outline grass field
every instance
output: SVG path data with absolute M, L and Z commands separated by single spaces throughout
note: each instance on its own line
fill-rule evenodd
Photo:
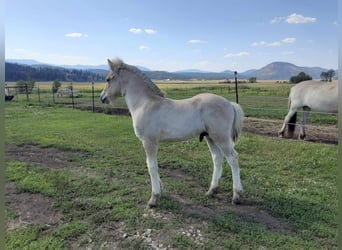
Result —
M 244 133 L 236 146 L 239 156 L 242 182 L 245 190 L 244 204 L 240 206 L 231 205 L 232 188 L 231 173 L 226 163 L 218 196 L 214 198 L 208 198 L 204 195 L 209 185 L 212 169 L 210 154 L 205 143 L 199 143 L 197 138 L 183 142 L 161 144 L 158 155 L 161 178 L 164 186 L 164 192 L 158 207 L 152 210 L 145 210 L 146 203 L 150 195 L 150 181 L 146 166 L 143 148 L 133 132 L 132 123 L 129 117 L 86 112 L 58 106 L 17 101 L 6 103 L 5 112 L 6 143 L 10 157 L 6 163 L 7 190 L 11 188 L 12 192 L 6 196 L 6 219 L 7 223 L 6 244 L 8 249 L 149 249 L 157 248 L 182 249 L 337 249 L 337 146 L 265 137 Z M 25 203 L 29 208 L 30 218 L 24 217 Z M 31 205 L 35 203 L 44 205 L 44 210 Z M 56 220 L 42 220 L 43 215 Z
M 287 113 L 288 107 L 288 97 L 290 89 L 294 84 L 283 83 L 279 83 L 275 81 L 260 81 L 257 83 L 245 83 L 239 84 L 238 90 L 239 96 L 239 103 L 244 110 L 246 116 L 275 119 L 283 120 Z M 159 87 L 166 93 L 166 97 L 176 99 L 182 99 L 191 97 L 199 93 L 208 92 L 220 95 L 232 101 L 235 101 L 235 88 L 234 84 L 220 84 L 219 81 L 156 81 Z M 72 98 L 68 97 L 59 97 L 52 95 L 51 82 L 37 82 L 36 87 L 33 92 L 29 97 L 29 102 L 33 103 L 56 104 L 72 104 Z M 73 88 L 80 91 L 81 96 L 73 99 L 74 105 L 78 106 L 86 105 L 90 106 L 93 104 L 92 93 L 92 83 L 74 83 Z M 337 124 L 337 116 L 322 114 L 315 114 L 313 113 L 309 115 L 308 124 L 329 125 L 333 125 Z M 100 93 L 104 87 L 104 83 L 94 83 L 94 106 L 105 108 L 109 106 L 101 104 L 99 97 Z M 123 98 L 118 98 L 114 106 L 120 108 L 127 108 Z M 26 102 L 26 95 L 20 94 L 15 97 L 15 101 L 19 101 Z M 68 82 L 62 82 L 62 88 L 65 88 L 71 84 Z M 16 84 L 10 81 L 6 86 L 13 86 Z M 13 93 L 15 89 L 10 89 Z

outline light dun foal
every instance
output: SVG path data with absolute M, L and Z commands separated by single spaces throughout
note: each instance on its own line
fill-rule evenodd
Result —
M 157 151 L 159 142 L 166 141 L 175 141 L 186 140 L 199 135 L 200 141 L 205 138 L 211 152 L 214 165 L 213 174 L 211 184 L 207 194 L 213 196 L 217 191 L 222 171 L 222 165 L 224 156 L 231 167 L 233 183 L 233 194 L 232 203 L 236 204 L 240 203 L 243 190 L 240 179 L 240 171 L 238 163 L 238 154 L 234 148 L 234 141 L 235 143 L 241 130 L 244 114 L 241 108 L 238 104 L 230 102 L 223 97 L 208 93 L 200 94 L 188 99 L 180 100 L 174 100 L 166 98 L 157 86 L 140 71 L 135 67 L 126 64 L 119 60 L 108 60 L 110 71 L 106 79 L 107 84 L 101 94 L 101 99 L 103 103 L 114 102 L 116 97 L 123 95 L 131 115 L 136 136 L 141 140 L 146 153 L 146 161 L 151 179 L 152 189 L 151 197 L 148 203 L 149 207 L 156 206 L 157 201 L 161 194 L 161 185 L 158 172 Z

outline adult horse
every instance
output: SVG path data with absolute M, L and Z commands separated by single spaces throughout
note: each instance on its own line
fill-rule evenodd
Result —
M 173 141 L 190 139 L 195 136 L 199 136 L 200 142 L 205 137 L 212 155 L 214 166 L 211 184 L 207 194 L 213 196 L 217 191 L 222 171 L 223 158 L 226 158 L 231 167 L 233 182 L 233 193 L 232 204 L 239 204 L 243 190 L 240 179 L 240 171 L 238 163 L 238 154 L 234 148 L 234 141 L 235 143 L 241 130 L 244 115 L 242 109 L 238 104 L 232 103 L 222 97 L 212 94 L 206 93 L 197 95 L 191 98 L 182 100 L 174 100 L 166 98 L 159 88 L 139 70 L 135 67 L 128 65 L 117 59 L 112 61 L 108 60 L 110 71 L 106 78 L 107 84 L 101 94 L 101 99 L 103 103 L 114 102 L 116 97 L 122 95 L 124 97 L 132 118 L 135 135 L 141 140 L 146 154 L 146 160 L 151 180 L 152 192 L 151 197 L 148 203 L 149 207 L 156 206 L 157 201 L 161 194 L 161 185 L 158 172 L 157 153 L 158 143 L 164 141 Z
M 291 88 L 288 103 L 288 113 L 285 118 L 282 126 L 278 133 L 280 137 L 284 136 L 286 125 L 288 125 L 288 135 L 292 139 L 295 128 L 297 113 L 298 110 L 303 109 L 302 117 L 300 126 L 299 139 L 304 139 L 306 135 L 305 134 L 305 124 L 308 117 L 309 111 L 323 112 L 328 113 L 337 113 L 338 109 L 338 84 L 334 82 L 328 82 L 314 81 L 310 80 L 301 82 Z

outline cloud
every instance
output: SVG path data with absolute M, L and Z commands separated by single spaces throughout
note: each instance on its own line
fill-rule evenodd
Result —
M 268 43 L 267 46 L 271 47 L 275 47 L 283 45 L 282 44 L 282 43 L 278 41 L 276 41 L 274 42 Z
M 252 43 L 252 46 L 256 47 L 257 46 L 266 46 L 270 47 L 283 46 L 281 45 L 286 44 L 294 43 L 296 42 L 296 38 L 290 37 L 286 38 L 285 38 L 280 41 L 268 42 L 263 41 L 257 42 Z
M 224 58 L 240 57 L 244 56 L 248 56 L 249 54 L 248 52 L 242 51 L 243 52 L 235 53 L 229 53 L 225 55 L 224 54 Z
M 157 31 L 152 29 L 144 29 L 145 33 L 152 35 L 157 33 Z
M 285 38 L 281 41 L 284 43 L 292 43 L 296 42 L 296 38 Z
M 206 41 L 195 39 L 191 40 L 189 40 L 188 43 L 195 44 L 200 44 L 207 43 L 207 41 Z
M 316 22 L 317 19 L 313 17 L 304 17 L 303 15 L 294 13 L 290 15 L 286 18 L 286 22 L 290 24 L 294 24 L 307 23 L 311 23 Z
M 317 18 L 311 17 L 306 17 L 300 14 L 299 14 L 294 13 L 286 17 L 275 17 L 269 22 L 272 24 L 280 23 L 284 21 L 289 24 L 294 24 L 307 23 L 311 23 L 316 22 Z
M 134 34 L 139 34 L 143 33 L 143 30 L 139 28 L 132 28 L 128 30 L 130 31 L 129 32 L 133 33 Z
M 77 38 L 82 37 L 88 37 L 88 35 L 86 34 L 80 33 L 74 32 L 76 33 L 71 33 L 65 34 L 65 37 Z
M 150 50 L 150 47 L 144 45 L 140 45 L 139 48 L 139 50 L 146 51 L 146 50 Z
M 147 34 L 152 35 L 157 33 L 157 31 L 153 29 L 148 29 L 134 28 L 130 28 L 129 31 L 130 32 L 134 34 L 143 34 L 143 33 Z
M 274 18 L 270 21 L 272 24 L 277 23 L 279 23 L 286 19 L 285 17 L 276 17 Z

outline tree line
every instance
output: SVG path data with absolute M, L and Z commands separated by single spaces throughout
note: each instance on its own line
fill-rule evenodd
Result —
M 311 80 L 312 80 L 312 77 L 309 75 L 303 72 L 301 72 L 296 76 L 292 76 L 290 79 L 290 83 L 298 83 L 302 81 Z M 322 72 L 320 75 L 322 81 L 327 81 L 331 82 L 333 78 L 335 75 L 335 71 L 332 69 L 331 69 L 326 72 Z
M 33 67 L 31 66 L 23 65 L 12 63 L 5 63 L 5 81 L 9 82 L 14 81 L 21 81 L 19 80 L 28 81 L 32 80 L 37 81 L 68 81 L 79 82 L 100 81 L 105 81 L 105 76 L 101 74 L 83 70 L 69 69 L 56 67 L 38 66 Z

